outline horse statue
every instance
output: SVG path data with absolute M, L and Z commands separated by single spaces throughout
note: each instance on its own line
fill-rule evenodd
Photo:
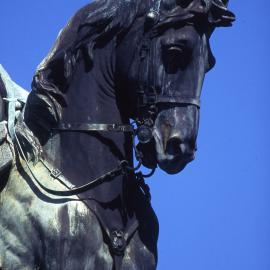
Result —
M 177 174 L 194 158 L 199 120 L 200 96 L 205 73 L 214 66 L 215 60 L 210 48 L 209 39 L 216 26 L 231 26 L 235 15 L 227 9 L 227 0 L 102 0 L 91 2 L 76 13 L 60 33 L 53 48 L 37 69 L 32 82 L 32 90 L 29 94 L 13 82 L 1 66 L 0 73 L 0 154 L 0 269 L 71 269 L 100 269 L 105 270 L 134 269 L 157 269 L 157 255 L 158 222 L 151 205 L 149 188 L 143 179 L 152 175 L 157 166 L 169 174 Z M 142 164 L 150 170 L 146 176 L 140 170 Z

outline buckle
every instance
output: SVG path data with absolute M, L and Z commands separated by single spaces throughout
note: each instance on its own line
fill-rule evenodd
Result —
M 133 130 L 133 127 L 130 125 L 113 124 L 107 124 L 107 129 L 108 131 L 121 132 L 131 132 L 132 134 Z
M 62 174 L 60 170 L 56 169 L 52 169 L 51 173 L 50 174 L 53 178 L 57 178 Z
M 117 125 L 113 124 L 108 124 L 107 126 L 107 130 L 110 131 L 116 131 L 117 129 Z
M 152 128 L 146 125 L 141 125 L 143 126 L 138 127 L 136 134 L 139 142 L 142 144 L 146 144 L 150 142 L 151 141 L 153 137 L 153 133 Z
M 126 241 L 124 236 L 124 232 L 120 230 L 116 230 L 112 232 L 110 236 L 111 244 L 112 249 L 115 254 L 118 255 L 123 255 L 124 252 L 126 247 Z

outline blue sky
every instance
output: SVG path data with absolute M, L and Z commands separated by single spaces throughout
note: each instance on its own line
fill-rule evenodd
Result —
M 234 27 L 226 29 L 217 29 L 212 38 L 212 47 L 217 60 L 217 65 L 207 76 L 203 89 L 200 129 L 198 141 L 198 151 L 196 160 L 186 168 L 180 175 L 170 176 L 160 171 L 148 181 L 152 190 L 153 204 L 160 222 L 159 257 L 159 270 L 175 269 L 194 270 L 270 270 L 270 166 L 269 162 L 270 136 L 269 118 L 270 114 L 269 73 L 270 56 L 269 51 L 270 2 L 266 0 L 247 1 L 231 1 L 230 8 L 238 15 Z M 3 0 L 1 4 L 0 19 L 1 38 L 0 47 L 0 62 L 8 71 L 16 82 L 25 88 L 30 89 L 31 78 L 37 65 L 47 53 L 60 29 L 77 9 L 89 2 L 85 0 L 53 0 L 39 1 Z

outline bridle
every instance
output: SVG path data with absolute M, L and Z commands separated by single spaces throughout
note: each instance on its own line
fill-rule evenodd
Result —
M 71 189 L 65 185 L 69 189 L 64 191 L 53 190 L 43 185 L 33 171 L 27 159 L 19 140 L 15 133 L 15 138 L 21 155 L 27 166 L 31 174 L 40 188 L 50 194 L 58 196 L 69 196 L 78 195 L 86 191 L 103 182 L 113 179 L 119 175 L 126 175 L 133 172 L 141 188 L 147 197 L 150 199 L 149 187 L 144 183 L 144 178 L 150 177 L 155 173 L 155 168 L 147 175 L 142 174 L 139 170 L 142 164 L 142 154 L 137 148 L 135 142 L 136 137 L 141 144 L 149 143 L 153 137 L 153 126 L 158 110 L 159 104 L 167 104 L 175 106 L 182 105 L 192 105 L 200 108 L 200 100 L 195 97 L 184 97 L 164 95 L 158 94 L 154 83 L 153 73 L 154 66 L 151 62 L 151 56 L 155 53 L 152 44 L 152 30 L 154 25 L 158 24 L 160 15 L 160 6 L 161 0 L 156 0 L 146 17 L 147 30 L 144 35 L 139 49 L 140 59 L 138 77 L 139 85 L 137 93 L 137 112 L 138 116 L 135 120 L 133 124 L 114 124 L 92 123 L 60 123 L 57 127 L 52 129 L 52 133 L 67 132 L 114 132 L 127 133 L 131 135 L 133 139 L 133 146 L 138 164 L 136 167 L 130 166 L 126 160 L 122 160 L 115 168 L 108 172 L 82 186 Z M 63 183 L 60 178 L 62 174 L 59 170 L 50 166 L 46 161 L 41 159 L 40 161 L 49 172 L 52 177 Z
M 154 72 L 155 66 L 151 59 L 155 59 L 156 51 L 156 46 L 153 46 L 153 38 L 155 37 L 154 28 L 159 23 L 160 17 L 160 8 L 161 0 L 156 0 L 146 17 L 145 26 L 146 31 L 145 32 L 141 44 L 139 52 L 140 61 L 138 75 L 139 86 L 137 89 L 137 117 L 135 121 L 137 125 L 136 134 L 140 143 L 143 144 L 149 143 L 153 137 L 153 127 L 157 114 L 159 105 L 164 104 L 171 106 L 176 106 L 191 105 L 200 108 L 200 98 L 189 96 L 181 96 L 161 94 L 158 92 L 156 84 L 156 73 Z

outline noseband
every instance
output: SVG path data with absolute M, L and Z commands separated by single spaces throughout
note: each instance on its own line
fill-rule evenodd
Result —
M 156 81 L 154 69 L 155 67 L 151 60 L 152 56 L 155 55 L 155 46 L 152 46 L 153 35 L 152 31 L 154 26 L 159 23 L 160 13 L 160 4 L 161 0 L 156 0 L 146 17 L 146 30 L 139 49 L 140 61 L 138 75 L 139 86 L 137 93 L 137 113 L 138 117 L 135 120 L 136 127 L 132 124 L 127 125 L 119 124 L 84 123 L 61 123 L 57 127 L 52 129 L 52 132 L 118 132 L 131 134 L 133 138 L 133 147 L 135 152 L 135 156 L 139 164 L 135 167 L 130 166 L 126 160 L 122 160 L 117 167 L 110 171 L 82 186 L 63 191 L 53 190 L 44 186 L 35 175 L 30 166 L 19 141 L 15 133 L 15 138 L 20 152 L 31 174 L 36 181 L 39 187 L 48 193 L 58 196 L 70 196 L 77 195 L 90 189 L 96 185 L 114 178 L 121 174 L 126 174 L 129 172 L 134 172 L 141 188 L 144 192 L 146 196 L 150 198 L 149 187 L 144 183 L 144 178 L 153 176 L 155 169 L 151 171 L 148 175 L 143 175 L 139 170 L 142 163 L 142 153 L 137 150 L 135 143 L 135 137 L 142 144 L 149 143 L 153 137 L 153 128 L 155 119 L 157 115 L 159 104 L 168 104 L 173 106 L 192 105 L 200 109 L 200 100 L 195 97 L 182 97 L 159 94 L 153 82 Z M 60 178 L 62 174 L 58 169 L 52 168 L 45 160 L 40 160 L 51 176 L 63 183 Z

